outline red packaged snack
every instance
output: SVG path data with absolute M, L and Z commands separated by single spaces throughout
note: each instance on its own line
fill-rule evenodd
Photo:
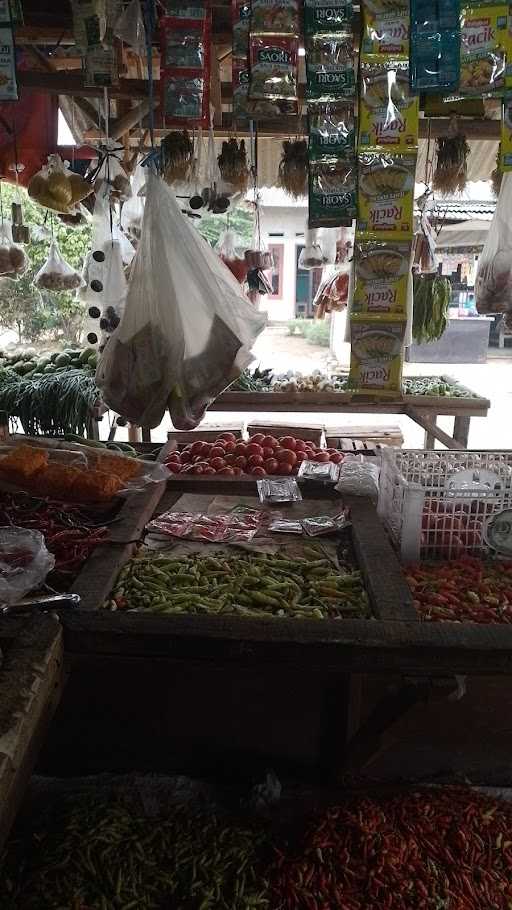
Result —
M 210 11 L 205 9 L 205 16 L 201 18 L 187 18 L 177 15 L 165 17 L 160 23 L 161 49 L 161 103 L 163 123 L 165 127 L 169 126 L 205 128 L 209 125 L 211 18 Z
M 209 121 L 209 75 L 201 70 L 190 70 L 173 68 L 162 71 L 161 75 L 162 97 L 161 102 L 164 126 L 195 127 L 207 128 Z
M 298 63 L 298 38 L 294 35 L 285 36 L 279 35 L 272 35 L 250 34 L 250 53 L 251 73 L 249 97 L 254 100 L 272 101 L 276 100 L 297 101 Z

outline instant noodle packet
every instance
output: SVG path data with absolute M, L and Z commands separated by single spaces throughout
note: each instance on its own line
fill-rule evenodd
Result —
M 250 60 L 251 64 L 249 98 L 255 100 L 287 100 L 297 101 L 297 82 L 298 38 L 293 35 L 266 35 L 250 33 Z
M 353 158 L 355 154 L 355 120 L 353 103 L 332 102 L 310 105 L 308 112 L 309 132 L 309 152 L 310 158 L 328 157 L 343 158 Z
M 353 11 L 352 0 L 304 0 L 304 31 L 307 38 L 315 35 L 339 33 L 344 30 L 350 31 L 352 27 Z
M 370 394 L 380 397 L 395 397 L 401 394 L 401 387 L 403 360 L 403 348 L 406 323 L 402 318 L 382 317 L 362 317 L 352 316 L 350 325 L 351 335 L 351 350 L 349 386 L 357 394 Z
M 322 227 L 350 226 L 356 215 L 356 188 L 357 184 L 356 161 L 331 159 L 310 160 L 309 177 L 309 228 Z
M 384 55 L 396 57 L 401 56 L 408 59 L 409 53 L 409 43 L 410 17 L 408 8 L 384 8 L 377 12 L 371 12 L 365 4 L 364 9 L 364 23 L 361 50 L 362 59 L 369 55 Z
M 355 69 L 352 34 L 314 36 L 309 40 L 306 58 L 307 92 L 307 100 L 330 101 L 339 98 L 355 96 Z
M 487 95 L 499 92 L 505 86 L 506 52 L 509 40 L 508 31 L 508 4 L 489 4 L 481 3 L 477 5 L 464 7 L 461 12 L 461 47 L 459 95 Z
M 388 60 L 384 61 L 379 58 L 373 58 L 361 63 L 361 94 L 359 114 L 360 118 L 358 145 L 360 149 L 371 148 L 389 148 L 395 151 L 404 151 L 418 146 L 419 99 L 409 92 L 409 69 L 407 61 Z
M 416 159 L 416 154 L 387 154 L 382 152 L 359 153 L 358 212 L 356 227 L 356 235 L 358 239 L 377 240 L 412 240 L 414 225 L 413 212 Z
M 407 313 L 407 293 L 411 270 L 411 247 L 409 243 L 357 242 L 354 249 L 354 290 L 351 314 L 378 315 L 399 315 L 406 319 Z

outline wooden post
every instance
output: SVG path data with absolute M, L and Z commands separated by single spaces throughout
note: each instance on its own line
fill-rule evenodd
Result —
M 141 441 L 141 428 L 137 426 L 132 424 L 128 424 L 128 439 L 129 443 L 136 443 Z
M 460 444 L 462 448 L 466 449 L 468 444 L 468 440 L 471 418 L 464 416 L 455 416 L 454 421 L 454 426 L 453 435 L 455 440 Z

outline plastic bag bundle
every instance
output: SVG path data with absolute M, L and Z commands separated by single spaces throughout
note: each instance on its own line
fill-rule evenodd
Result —
M 247 277 L 248 267 L 244 257 L 238 254 L 237 249 L 240 245 L 240 241 L 234 231 L 228 229 L 222 233 L 215 248 L 221 259 L 241 285 Z
M 47 164 L 31 178 L 28 188 L 28 193 L 30 197 L 44 207 L 62 214 L 74 214 L 78 203 L 88 196 L 93 190 L 91 184 L 80 175 L 69 170 L 69 163 L 63 161 L 59 155 L 49 155 Z
M 479 258 L 475 287 L 476 304 L 478 312 L 482 314 L 512 312 L 512 223 L 510 219 L 510 212 L 512 208 L 512 173 L 503 173 L 500 192 L 493 217 L 482 252 Z
M 49 572 L 54 568 L 56 558 L 47 551 L 43 535 L 38 531 L 15 527 L 2 527 L 0 531 L 0 603 L 10 605 L 17 603 L 30 591 L 39 587 L 44 581 Z
M 265 325 L 266 317 L 255 311 L 241 291 L 238 282 L 220 261 L 217 255 L 182 215 L 172 190 L 158 176 L 149 173 L 142 234 L 132 271 L 124 315 L 119 327 L 109 340 L 98 364 L 97 381 L 107 405 L 136 424 L 153 428 L 159 425 L 168 406 L 174 426 L 180 429 L 194 428 L 201 420 L 207 407 L 224 388 L 232 382 L 251 361 L 250 347 Z
M 0 276 L 13 278 L 17 278 L 25 272 L 28 265 L 28 259 L 22 247 L 13 243 L 10 226 L 5 222 L 0 223 Z
M 114 28 L 114 32 L 115 36 L 131 47 L 134 53 L 141 57 L 145 55 L 146 51 L 146 38 L 142 10 L 140 0 L 131 0 L 116 21 Z
M 131 184 L 132 194 L 122 207 L 120 223 L 122 228 L 126 233 L 132 242 L 137 243 L 140 239 L 144 209 L 146 174 L 146 169 L 138 164 L 131 179 Z
M 132 194 L 132 190 L 130 180 L 119 159 L 118 155 L 122 152 L 122 148 L 110 141 L 104 149 L 104 157 L 100 164 L 94 183 L 94 188 L 97 195 L 110 196 L 111 201 L 124 202 L 130 198 Z
M 123 264 L 120 245 L 116 240 L 105 246 L 104 253 L 104 258 L 101 263 L 101 289 L 95 284 L 98 289 L 96 296 L 88 307 L 85 333 L 88 344 L 94 347 L 98 347 L 101 353 L 108 338 L 118 327 L 124 311 L 127 289 L 127 284 Z M 90 257 L 89 263 L 94 262 L 94 252 Z
M 81 276 L 70 264 L 66 262 L 61 253 L 60 249 L 56 240 L 52 240 L 50 246 L 47 259 L 35 277 L 35 283 L 38 288 L 51 291 L 67 291 L 74 290 L 80 286 L 82 282 Z

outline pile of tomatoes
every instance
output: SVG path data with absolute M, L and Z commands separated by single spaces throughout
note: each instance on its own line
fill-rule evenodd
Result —
M 188 473 L 195 475 L 252 475 L 258 477 L 269 475 L 296 475 L 302 461 L 332 462 L 338 465 L 343 459 L 343 453 L 334 449 L 321 449 L 312 441 L 305 441 L 289 436 L 278 438 L 260 433 L 249 438 L 247 442 L 240 441 L 230 432 L 221 433 L 214 443 L 198 440 L 184 447 L 181 451 L 170 453 L 166 460 L 167 467 L 175 474 Z

